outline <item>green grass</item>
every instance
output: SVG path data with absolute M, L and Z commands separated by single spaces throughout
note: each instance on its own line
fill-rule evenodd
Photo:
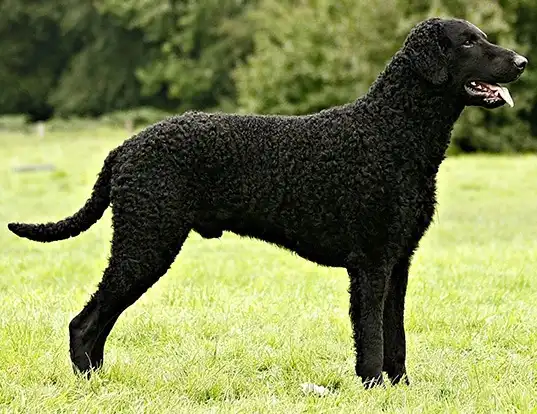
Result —
M 169 273 L 121 317 L 107 342 L 104 371 L 87 381 L 73 376 L 68 357 L 68 322 L 79 312 L 96 286 L 107 260 L 110 235 L 110 214 L 77 239 L 44 245 L 16 238 L 6 230 L 7 221 L 53 221 L 75 212 L 88 196 L 106 153 L 125 137 L 120 131 L 95 130 L 71 135 L 61 132 L 41 140 L 34 136 L 14 135 L 0 137 L 0 412 L 42 413 L 183 412 L 245 413 L 264 412 L 284 413 L 473 412 L 537 412 L 537 156 L 499 157 L 480 156 L 451 158 L 443 164 L 440 176 L 438 213 L 413 262 L 407 299 L 408 367 L 413 386 L 364 391 L 354 375 L 346 274 L 342 269 L 321 268 L 273 246 L 228 235 L 219 240 L 204 240 L 193 233 Z M 23 163 L 52 162 L 57 171 L 16 173 L 11 169 Z M 300 386 L 305 381 L 329 387 L 331 394 L 324 397 L 303 394 Z

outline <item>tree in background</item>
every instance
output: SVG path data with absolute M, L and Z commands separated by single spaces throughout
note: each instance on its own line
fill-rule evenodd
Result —
M 537 3 L 533 0 L 502 0 L 501 4 L 511 17 L 511 27 L 515 34 L 517 43 L 524 47 L 524 52 L 529 60 L 529 67 L 520 82 L 518 93 L 525 93 L 527 103 L 519 112 L 519 118 L 529 123 L 531 132 L 534 137 L 537 137 L 537 70 L 536 66 L 537 62 Z
M 58 75 L 58 84 L 50 96 L 49 102 L 55 109 L 57 115 L 77 115 L 94 116 L 109 112 L 148 104 L 158 106 L 165 103 L 156 92 L 153 97 L 144 99 L 141 93 L 142 85 L 135 73 L 137 68 L 155 55 L 150 46 L 143 41 L 144 33 L 140 30 L 133 29 L 123 26 L 121 21 L 113 15 L 97 7 L 98 3 L 92 2 L 80 2 L 76 0 L 63 0 L 60 17 L 58 23 L 64 39 L 75 39 L 78 47 L 70 56 L 68 63 Z
M 398 29 L 400 25 L 400 14 L 397 0 L 343 0 L 336 2 L 329 0 L 303 0 L 288 2 L 273 0 L 262 0 L 258 7 L 249 16 L 255 27 L 255 52 L 249 56 L 247 62 L 236 70 L 235 76 L 238 92 L 238 106 L 245 112 L 299 114 L 309 113 L 331 106 L 351 101 L 363 94 L 398 46 L 402 36 Z
M 57 116 L 84 116 L 131 117 L 134 110 L 144 107 L 141 119 L 150 120 L 165 111 L 181 112 L 188 109 L 294 114 L 304 114 L 352 101 L 363 94 L 401 44 L 411 27 L 424 18 L 432 16 L 454 16 L 466 18 L 484 29 L 492 40 L 527 55 L 530 63 L 522 79 L 510 87 L 516 103 L 515 107 L 491 111 L 475 108 L 466 111 L 454 131 L 452 151 L 516 151 L 537 150 L 537 68 L 537 2 L 530 0 L 195 0 L 96 0 L 92 2 L 40 0 L 0 0 L 0 32 L 3 42 L 0 51 L 0 113 L 26 113 L 34 120 Z
M 2 46 L 0 50 L 0 113 L 26 113 L 33 119 L 46 119 L 52 114 L 53 109 L 49 102 L 49 97 L 57 82 L 57 75 L 65 65 L 76 44 L 70 39 L 63 39 L 57 23 L 59 12 L 55 2 L 34 2 L 30 0 L 0 0 L 1 11 L 0 18 L 0 36 L 2 40 Z
M 47 118 L 54 111 L 56 115 L 94 116 L 139 106 L 149 106 L 178 111 L 186 109 L 208 109 L 223 105 L 234 106 L 235 91 L 231 73 L 237 63 L 251 48 L 251 35 L 246 22 L 241 22 L 241 15 L 255 0 L 208 0 L 201 2 L 194 0 L 97 0 L 93 2 L 65 1 L 0 0 L 4 14 L 0 15 L 0 33 L 6 45 L 0 52 L 0 97 L 0 113 L 24 112 L 41 114 L 36 118 Z
M 207 109 L 217 107 L 222 101 L 233 99 L 235 92 L 234 85 L 230 75 L 235 66 L 251 50 L 251 36 L 246 22 L 241 18 L 254 0 L 206 0 L 201 2 L 196 0 L 133 0 L 126 2 L 122 0 L 100 0 L 100 9 L 117 15 L 126 27 L 144 32 L 144 42 L 154 46 L 155 54 L 137 67 L 136 73 L 143 85 L 143 93 L 150 96 L 165 88 L 167 99 L 179 101 L 179 109 Z
M 137 106 L 144 102 L 140 95 L 141 85 L 134 73 L 139 63 L 148 56 L 146 45 L 142 42 L 142 33 L 125 29 L 109 15 L 99 13 L 92 3 L 69 0 L 58 2 L 47 0 L 39 2 L 30 0 L 1 0 L 0 31 L 4 45 L 0 50 L 0 113 L 26 113 L 34 120 L 46 119 L 54 113 L 58 115 L 98 115 L 109 111 Z M 158 104 L 159 100 L 151 96 L 151 104 Z

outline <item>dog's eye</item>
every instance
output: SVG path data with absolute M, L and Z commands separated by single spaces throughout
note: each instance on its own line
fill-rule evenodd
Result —
M 464 47 L 472 47 L 474 45 L 474 41 L 471 39 L 467 39 L 463 44 Z

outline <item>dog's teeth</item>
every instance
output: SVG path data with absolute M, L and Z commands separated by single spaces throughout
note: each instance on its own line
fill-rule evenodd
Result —
M 471 86 L 476 86 L 476 82 L 473 81 L 471 82 L 470 83 Z

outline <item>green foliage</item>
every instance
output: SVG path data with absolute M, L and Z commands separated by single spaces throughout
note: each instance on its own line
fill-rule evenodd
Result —
M 58 115 L 98 115 L 112 111 L 130 108 L 145 104 L 149 101 L 157 107 L 163 103 L 157 93 L 152 99 L 144 99 L 141 93 L 142 86 L 136 75 L 136 69 L 156 55 L 152 47 L 143 41 L 144 33 L 136 28 L 125 27 L 117 17 L 91 3 L 81 3 L 75 0 L 67 0 L 63 4 L 64 13 L 59 23 L 64 37 L 77 38 L 78 47 L 76 52 L 71 55 L 68 64 L 59 76 L 58 84 L 50 98 L 50 102 L 55 108 Z
M 535 68 L 535 62 L 537 62 L 537 24 L 537 4 L 532 0 L 503 0 L 502 4 L 512 17 L 511 22 L 511 27 L 515 29 L 516 39 L 523 49 L 530 62 L 529 67 L 520 82 L 521 88 L 525 95 L 529 105 L 519 112 L 520 118 L 530 124 L 532 136 L 537 137 L 537 68 Z
M 255 51 L 235 73 L 238 91 L 238 104 L 243 111 L 254 112 L 297 114 L 307 113 L 350 101 L 364 93 L 402 41 L 403 33 L 399 31 L 400 19 L 396 0 L 345 0 L 337 2 L 329 0 L 309 0 L 284 3 L 272 0 L 265 0 L 249 17 L 255 24 L 256 29 L 254 37 Z
M 101 9 L 119 16 L 127 27 L 137 29 L 143 32 L 145 41 L 155 45 L 156 49 L 153 59 L 148 59 L 137 67 L 136 73 L 143 85 L 143 94 L 152 95 L 159 92 L 165 84 L 168 98 L 179 101 L 181 109 L 207 109 L 217 106 L 220 100 L 232 97 L 234 93 L 234 86 L 230 76 L 232 70 L 251 48 L 250 34 L 247 25 L 242 19 L 243 14 L 253 2 L 252 0 L 208 0 L 201 2 L 194 0 L 171 1 L 163 0 L 156 1 L 142 0 L 127 2 L 119 0 L 101 0 Z
M 492 151 L 537 151 L 537 48 L 537 3 L 532 0 L 295 0 L 96 0 L 92 2 L 41 0 L 1 0 L 0 32 L 3 42 L 0 52 L 0 114 L 23 113 L 31 120 L 45 119 L 52 115 L 64 117 L 93 117 L 151 107 L 166 113 L 189 109 L 294 114 L 308 113 L 353 100 L 362 95 L 400 45 L 411 26 L 429 16 L 454 16 L 468 19 L 485 30 L 492 41 L 517 50 L 529 57 L 530 65 L 521 80 L 510 86 L 516 107 L 489 111 L 477 108 L 469 108 L 455 127 L 451 152 Z
M 130 124 L 135 127 L 139 126 L 144 127 L 157 122 L 172 115 L 172 113 L 151 107 L 139 107 L 137 108 L 113 112 L 103 115 L 100 119 L 101 122 L 107 125 L 114 126 L 119 126 L 123 127 Z
M 0 36 L 2 43 L 0 50 L 0 113 L 10 113 L 23 112 L 39 118 L 42 115 L 46 116 L 52 111 L 48 102 L 48 97 L 56 82 L 57 74 L 65 63 L 66 55 L 71 52 L 73 46 L 70 39 L 63 39 L 56 23 L 58 16 L 58 8 L 55 2 L 36 2 L 29 0 L 1 0 L 0 5 Z

